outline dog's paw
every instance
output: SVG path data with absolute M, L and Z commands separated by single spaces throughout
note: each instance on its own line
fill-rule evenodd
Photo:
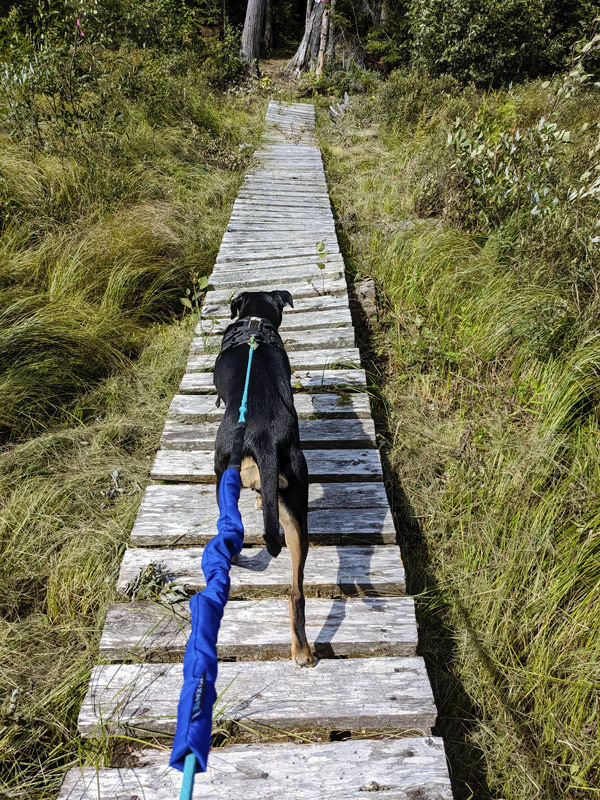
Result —
M 256 499 L 255 503 L 255 507 L 258 511 L 262 509 L 262 496 L 258 493 Z
M 281 541 L 279 537 L 270 537 L 264 536 L 264 538 L 267 550 L 271 556 L 275 558 L 280 554 L 282 547 Z
M 299 667 L 314 667 L 316 664 L 316 660 L 309 647 L 308 646 L 304 649 L 296 652 L 292 651 L 292 659 L 295 665 Z

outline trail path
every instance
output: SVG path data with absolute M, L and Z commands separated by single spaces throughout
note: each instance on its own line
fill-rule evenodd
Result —
M 173 734 L 182 675 L 181 662 L 189 629 L 188 603 L 127 602 L 125 588 L 150 564 L 160 564 L 174 582 L 192 593 L 204 585 L 200 566 L 203 546 L 214 533 L 217 515 L 211 450 L 222 409 L 215 408 L 211 370 L 229 314 L 229 297 L 240 289 L 288 289 L 296 307 L 283 315 L 282 334 L 291 359 L 300 433 L 310 472 L 309 529 L 311 544 L 306 568 L 307 634 L 320 661 L 314 669 L 296 669 L 289 657 L 290 640 L 287 601 L 291 571 L 287 550 L 272 560 L 262 545 L 262 515 L 245 489 L 241 501 L 247 545 L 231 572 L 232 590 L 219 637 L 220 666 L 217 690 L 225 690 L 222 715 L 257 731 L 254 742 L 212 750 L 207 774 L 197 776 L 194 797 L 243 800 L 362 799 L 367 792 L 387 800 L 452 800 L 442 740 L 430 734 L 437 715 L 424 661 L 416 656 L 417 632 L 412 598 L 405 596 L 404 574 L 382 477 L 365 379 L 355 345 L 342 260 L 334 228 L 321 157 L 314 135 L 314 109 L 309 104 L 270 104 L 257 162 L 243 183 L 219 252 L 183 381 L 171 406 L 151 477 L 161 482 L 147 488 L 122 564 L 117 587 L 124 600 L 110 607 L 100 645 L 101 663 L 93 671 L 79 718 L 79 730 L 85 738 L 126 734 L 143 741 Z M 135 766 L 73 769 L 66 775 L 59 800 L 175 800 L 182 775 L 168 767 L 168 752 L 146 748 L 135 754 Z M 318 743 L 272 742 L 283 731 L 304 733 Z M 317 265 L 317 244 L 325 243 L 324 269 Z

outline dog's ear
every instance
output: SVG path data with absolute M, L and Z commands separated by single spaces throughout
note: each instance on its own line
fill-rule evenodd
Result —
M 294 307 L 292 295 L 288 291 L 282 290 L 284 291 L 276 291 L 272 292 L 273 296 L 280 310 L 282 310 L 287 304 L 292 308 Z
M 242 292 L 233 299 L 230 304 L 231 316 L 231 320 L 238 314 L 243 303 L 247 295 L 247 292 Z

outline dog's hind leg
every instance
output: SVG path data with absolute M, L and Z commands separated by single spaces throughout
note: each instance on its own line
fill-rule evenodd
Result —
M 257 446 L 256 460 L 248 458 L 243 460 L 241 473 L 243 485 L 255 489 L 260 489 L 261 503 L 263 514 L 265 544 L 269 553 L 273 557 L 277 557 L 281 550 L 278 504 L 278 491 L 280 483 L 280 477 L 278 471 L 278 461 L 276 452 L 265 448 L 261 450 Z
M 290 616 L 292 639 L 291 655 L 297 666 L 314 666 L 315 660 L 306 637 L 305 626 L 305 602 L 303 584 L 305 563 L 308 552 L 308 529 L 307 520 L 308 498 L 308 474 L 305 459 L 300 447 L 290 449 L 288 456 L 289 460 L 283 472 L 288 481 L 287 486 L 280 488 L 279 505 L 279 517 L 284 530 L 286 545 L 290 552 L 292 564 L 292 584 L 290 598 Z
M 303 588 L 304 567 L 308 551 L 308 536 L 306 520 L 299 521 L 294 513 L 287 506 L 284 500 L 280 497 L 279 506 L 279 514 L 281 523 L 284 529 L 286 545 L 290 552 L 292 563 L 292 585 L 289 603 L 292 640 L 291 654 L 294 661 L 298 666 L 314 666 L 315 661 L 306 637 L 305 626 L 305 600 Z

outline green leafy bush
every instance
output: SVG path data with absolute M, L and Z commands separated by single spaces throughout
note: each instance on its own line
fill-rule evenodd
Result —
M 474 81 L 485 84 L 496 84 L 549 73 L 564 66 L 573 43 L 592 22 L 598 6 L 590 0 L 563 4 L 562 0 L 509 0 L 499 3 L 494 0 L 412 0 L 410 11 L 413 61 L 435 75 L 447 72 L 462 81 Z

